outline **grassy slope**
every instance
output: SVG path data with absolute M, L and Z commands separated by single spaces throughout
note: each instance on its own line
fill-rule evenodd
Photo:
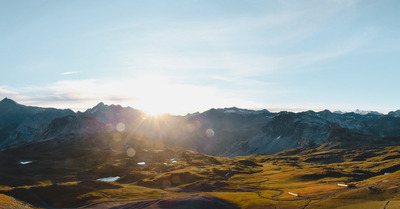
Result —
M 7 195 L 1 194 L 0 195 L 0 208 L 3 209 L 3 208 L 5 209 L 9 208 L 8 209 L 12 208 L 13 209 L 27 209 L 31 208 L 30 206 L 20 201 L 19 201 L 12 197 Z
M 149 145 L 137 143 L 131 144 L 137 148 L 136 156 L 128 157 L 125 149 L 117 149 L 117 145 L 127 143 L 123 141 L 110 143 L 113 149 L 106 147 L 96 147 L 94 152 L 82 155 L 83 151 L 74 149 L 76 153 L 64 153 L 60 150 L 52 150 L 52 153 L 62 154 L 68 158 L 53 158 L 62 165 L 58 171 L 49 160 L 52 154 L 41 153 L 38 157 L 46 154 L 47 158 L 25 166 L 7 167 L 7 171 L 0 175 L 11 180 L 13 185 L 1 186 L 0 191 L 27 202 L 37 207 L 78 207 L 87 206 L 94 207 L 123 205 L 132 202 L 157 208 L 163 201 L 199 197 L 216 197 L 241 208 L 360 208 L 364 209 L 385 207 L 389 209 L 398 207 L 400 199 L 400 172 L 396 172 L 400 167 L 400 147 L 388 147 L 362 148 L 355 150 L 326 150 L 324 146 L 296 154 L 297 150 L 291 150 L 268 156 L 254 156 L 227 158 L 213 157 L 153 142 Z M 107 183 L 95 181 L 99 177 L 122 176 L 117 182 Z M 41 173 L 49 167 L 53 168 L 51 174 L 32 177 L 36 173 Z M 337 187 L 338 183 L 354 184 L 354 188 Z M 18 158 L 14 157 L 2 164 L 7 165 L 17 162 Z M 68 172 L 62 173 L 64 165 L 69 165 Z M 288 192 L 298 193 L 299 197 L 291 196 Z M 141 161 L 146 161 L 146 165 L 136 165 Z M 30 175 L 17 174 L 29 171 Z M 90 156 L 90 160 L 85 162 L 85 156 Z M 19 180 L 26 185 L 19 187 Z M 177 162 L 173 163 L 172 157 Z

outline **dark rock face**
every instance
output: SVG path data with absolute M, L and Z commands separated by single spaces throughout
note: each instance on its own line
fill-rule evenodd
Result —
M 351 148 L 349 147 L 367 146 L 382 143 L 394 143 L 393 137 L 400 136 L 400 118 L 393 117 L 388 115 L 372 114 L 368 114 L 362 115 L 354 113 L 339 114 L 328 111 L 317 112 L 307 111 L 308 112 L 294 113 L 282 112 L 278 114 L 263 126 L 263 133 L 257 135 L 247 140 L 235 142 L 231 145 L 224 154 L 226 156 L 248 155 L 255 154 L 272 154 L 286 149 L 297 148 L 305 148 L 328 143 L 334 147 Z
M 63 110 L 52 108 L 46 108 L 32 107 L 21 105 L 12 100 L 5 98 L 0 103 L 0 149 L 8 147 L 17 146 L 21 144 L 27 143 L 35 141 L 40 141 L 41 139 L 39 135 L 52 121 L 54 119 L 66 116 L 72 116 L 76 114 L 70 109 Z

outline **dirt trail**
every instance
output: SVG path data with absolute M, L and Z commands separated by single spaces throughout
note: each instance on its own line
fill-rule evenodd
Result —
M 303 209 L 307 209 L 305 208 L 308 207 L 312 200 L 308 200 L 310 201 L 303 207 Z
M 383 207 L 382 208 L 382 209 L 386 209 L 386 208 L 390 201 L 387 201 Z

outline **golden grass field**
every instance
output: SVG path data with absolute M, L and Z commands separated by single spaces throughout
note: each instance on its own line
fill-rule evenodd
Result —
M 393 209 L 400 208 L 400 146 L 384 147 L 373 147 L 348 150 L 340 149 L 328 149 L 324 146 L 304 151 L 294 149 L 271 155 L 259 155 L 231 158 L 213 157 L 182 149 L 175 149 L 164 145 L 143 151 L 154 160 L 143 165 L 137 165 L 138 159 L 133 159 L 122 152 L 117 152 L 100 163 L 77 172 L 73 172 L 63 175 L 56 172 L 46 180 L 44 176 L 41 181 L 23 185 L 0 185 L 0 208 L 116 208 L 129 205 L 133 208 L 178 208 L 179 204 L 186 204 L 190 209 L 190 204 L 208 201 L 226 208 L 330 208 Z M 102 182 L 95 179 L 110 176 L 121 176 L 116 182 Z M 351 187 L 341 187 L 337 184 L 347 184 Z M 30 169 L 35 171 L 33 162 Z M 298 196 L 289 195 L 290 191 Z

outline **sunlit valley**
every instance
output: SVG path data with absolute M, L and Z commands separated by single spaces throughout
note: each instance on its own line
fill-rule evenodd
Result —
M 379 208 L 398 208 L 400 204 L 400 116 L 397 110 L 386 115 L 375 112 L 353 113 L 333 113 L 327 110 L 319 112 L 309 111 L 299 113 L 259 111 L 235 108 L 213 109 L 203 112 L 184 116 L 162 115 L 151 115 L 133 108 L 100 103 L 94 107 L 83 112 L 76 112 L 66 109 L 45 108 L 25 106 L 5 97 L 0 103 L 1 152 L 0 157 L 0 208 Z

